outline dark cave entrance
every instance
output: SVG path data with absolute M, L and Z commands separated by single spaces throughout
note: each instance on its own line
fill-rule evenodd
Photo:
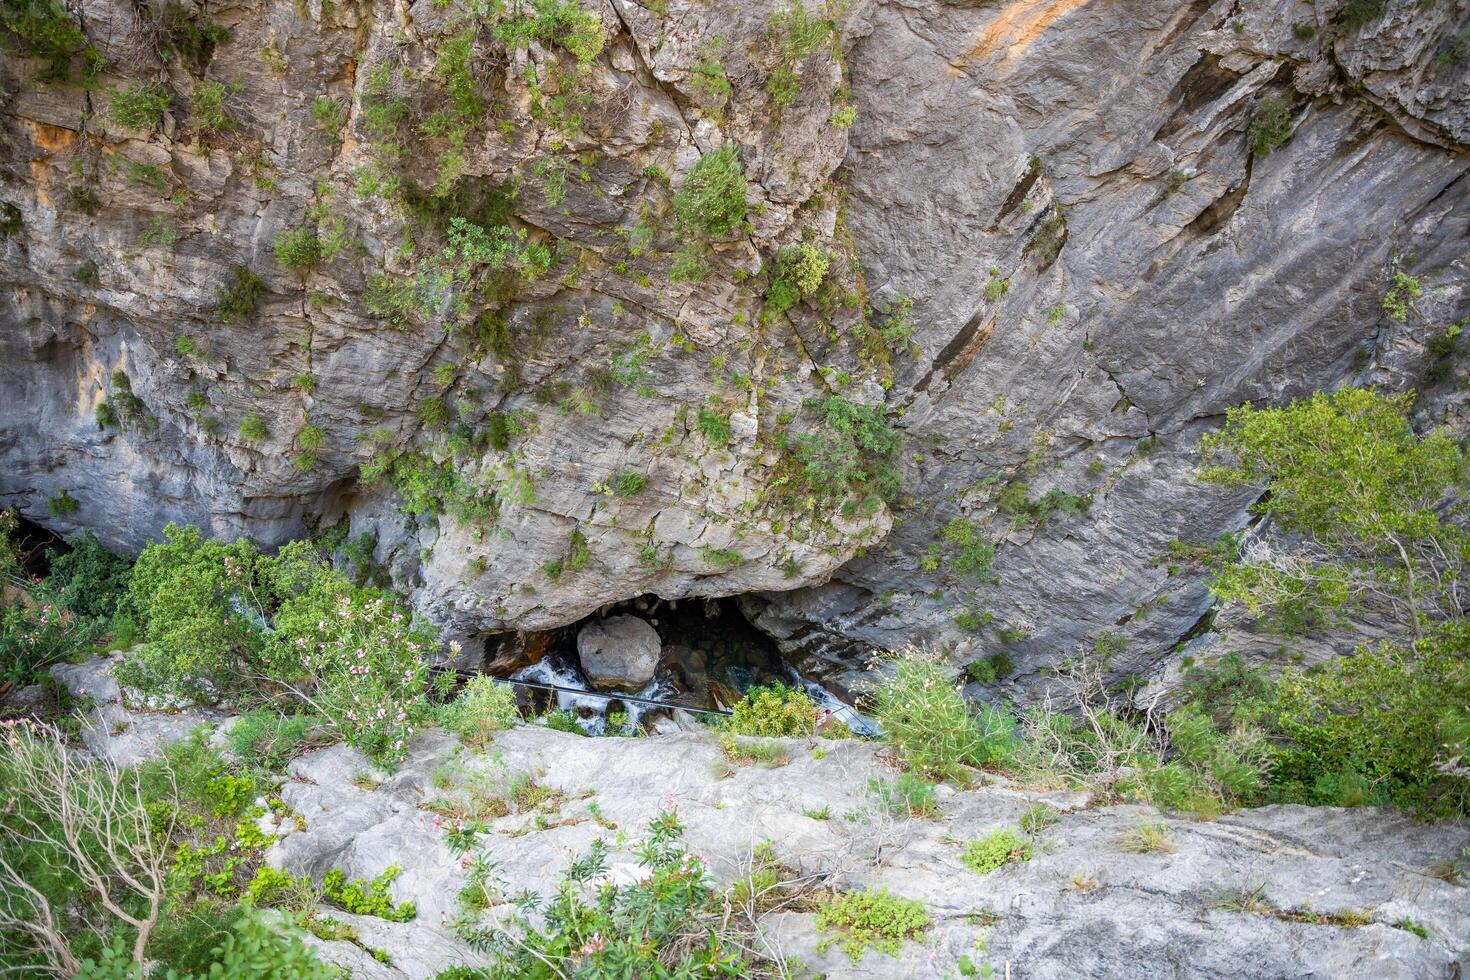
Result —
M 779 684 L 805 689 L 814 701 L 861 733 L 870 726 L 852 707 L 817 683 L 802 676 L 782 654 L 772 639 L 748 622 L 736 597 L 666 599 L 647 594 L 608 605 L 585 619 L 553 630 L 513 634 L 493 634 L 486 637 L 483 670 L 501 679 L 541 685 L 543 689 L 522 686 L 521 695 L 536 710 L 558 707 L 576 716 L 585 730 L 600 734 L 608 714 L 622 711 L 634 725 L 641 721 L 651 732 L 693 727 L 697 720 L 712 721 L 731 708 L 751 686 Z M 656 631 L 660 646 L 653 678 L 645 684 L 601 686 L 591 682 L 578 654 L 578 635 L 591 624 L 604 624 L 623 617 L 633 617 Z

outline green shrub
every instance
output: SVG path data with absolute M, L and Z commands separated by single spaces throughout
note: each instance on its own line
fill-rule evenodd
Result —
M 323 900 L 339 906 L 345 911 L 355 914 L 373 916 L 395 922 L 406 922 L 416 917 L 416 905 L 412 902 L 394 903 L 390 893 L 390 885 L 401 873 L 401 866 L 393 864 L 371 881 L 355 879 L 349 880 L 340 869 L 334 868 L 328 871 L 322 881 Z
M 839 944 L 854 964 L 860 962 L 867 949 L 874 949 L 896 957 L 903 941 L 917 938 L 932 926 L 932 920 L 922 903 L 891 895 L 885 887 L 875 891 L 851 892 L 831 897 L 818 908 L 816 920 L 818 931 L 823 934 L 818 944 L 818 952 L 824 952 L 834 944 Z
M 57 591 L 66 607 L 78 615 L 100 617 L 111 616 L 126 590 L 131 567 L 130 563 L 107 550 L 88 529 L 65 539 L 69 549 L 64 552 L 53 550 L 49 553 L 50 576 L 47 583 Z
M 276 234 L 273 240 L 273 249 L 276 260 L 282 267 L 301 273 L 307 272 L 322 259 L 322 245 L 314 229 L 303 227 L 283 231 Z
M 227 732 L 228 740 L 235 754 L 247 765 L 273 772 L 282 771 L 289 762 L 302 752 L 324 741 L 319 718 L 307 714 L 283 715 L 272 709 L 255 709 L 240 716 Z
M 727 145 L 702 157 L 688 175 L 674 202 L 675 211 L 682 226 L 693 233 L 722 237 L 736 230 L 746 218 L 748 209 L 746 180 L 735 146 Z
M 770 286 L 766 295 L 767 306 L 775 312 L 784 312 L 801 299 L 813 294 L 820 286 L 830 266 L 831 256 L 824 250 L 809 243 L 803 243 L 792 248 L 783 250 L 778 257 Z
M 821 715 L 821 710 L 804 691 L 779 684 L 768 686 L 752 686 L 735 705 L 727 722 L 728 730 L 738 735 L 769 737 L 809 737 L 814 733 L 816 724 Z
M 838 394 L 824 399 L 807 401 L 805 406 L 816 411 L 818 419 L 815 430 L 786 436 L 786 443 L 799 466 L 799 474 L 804 490 L 816 500 L 833 503 L 845 501 L 845 512 L 871 513 L 897 498 L 902 478 L 892 463 L 902 443 L 902 436 L 886 423 L 883 405 L 856 405 Z
M 247 266 L 237 265 L 232 268 L 232 280 L 217 292 L 217 315 L 220 321 L 226 323 L 239 323 L 247 321 L 253 313 L 260 298 L 264 295 L 266 290 L 264 280 L 252 272 Z
M 1348 31 L 1355 31 L 1381 16 L 1387 8 L 1389 0 L 1348 0 L 1341 9 L 1340 21 L 1344 29 Z
M 938 815 L 939 810 L 936 794 L 938 785 L 908 771 L 891 781 L 883 781 L 874 777 L 869 780 L 869 792 L 877 796 L 882 805 L 894 816 L 932 818 Z
M 1027 839 L 1008 828 L 1001 828 L 982 838 L 972 841 L 965 850 L 964 861 L 968 868 L 978 874 L 987 874 L 1009 863 L 1029 861 L 1032 855 L 1032 845 Z
M 72 20 L 66 5 L 58 0 L 11 0 L 0 5 L 0 39 L 5 40 L 4 48 L 24 56 L 41 59 L 44 63 L 37 77 L 42 83 L 69 82 L 74 76 L 74 62 L 83 54 L 87 55 L 89 74 L 97 70 L 101 56 L 87 44 L 85 35 Z
M 109 93 L 109 115 L 113 121 L 128 128 L 146 129 L 157 125 L 172 103 L 173 95 L 163 84 L 155 82 L 149 83 L 135 82 L 125 87 L 114 89 Z
M 251 408 L 239 424 L 238 431 L 240 436 L 248 442 L 259 442 L 264 440 L 268 437 L 269 433 L 259 409 Z
M 200 83 L 195 90 L 191 106 L 192 115 L 198 120 L 199 127 L 203 132 L 222 133 L 226 132 L 234 127 L 234 121 L 225 109 L 227 89 L 221 82 L 211 80 Z
M 149 543 L 135 563 L 124 604 L 141 628 L 145 643 L 128 657 L 118 675 L 139 687 L 198 696 L 207 685 L 226 691 L 239 687 L 242 664 L 258 640 L 247 619 L 235 610 L 257 608 L 250 595 L 259 556 L 246 538 L 227 544 L 203 539 L 197 527 L 169 524 L 164 528 L 164 541 Z
M 711 444 L 717 446 L 725 446 L 731 438 L 731 428 L 727 418 L 710 407 L 704 406 L 699 409 L 696 426 L 699 431 L 704 434 Z
M 473 745 L 487 745 L 494 732 L 510 728 L 520 721 L 514 689 L 511 685 L 500 683 L 488 675 L 477 675 L 469 681 L 456 699 L 443 707 L 440 713 L 441 724 L 458 734 L 463 740 Z
M 996 653 L 984 659 L 973 662 L 967 666 L 966 671 L 968 675 L 973 681 L 983 684 L 992 684 L 1008 676 L 1014 672 L 1014 663 L 1006 653 Z
M 618 474 L 613 480 L 611 486 L 612 493 L 616 496 L 622 498 L 627 498 L 635 496 L 643 490 L 647 483 L 647 477 L 640 473 L 632 471 L 625 471 Z
M 963 777 L 963 767 L 1001 764 L 1010 761 L 1015 749 L 1014 721 L 999 710 L 985 706 L 978 713 L 972 712 L 943 666 L 931 657 L 911 649 L 891 660 L 890 672 L 874 694 L 874 716 L 906 764 L 917 773 L 942 779 Z
M 600 839 L 570 865 L 552 895 L 534 911 L 527 905 L 501 925 L 483 925 L 480 915 L 466 916 L 455 926 L 458 937 L 490 952 L 495 977 L 549 978 L 559 974 L 548 965 L 577 961 L 579 975 L 594 977 L 663 977 L 746 976 L 750 970 L 740 951 L 740 942 L 728 940 L 729 916 L 703 859 L 690 852 L 683 841 L 684 827 L 673 810 L 664 810 L 650 822 L 648 837 L 634 848 L 646 876 L 610 878 L 607 843 Z M 493 887 L 487 861 L 470 859 L 471 879 L 483 889 Z
M 1292 107 L 1289 101 L 1268 95 L 1260 101 L 1253 112 L 1247 132 L 1247 140 L 1256 156 L 1267 157 L 1270 152 L 1287 142 L 1292 133 Z
M 954 552 L 951 561 L 957 572 L 979 579 L 984 578 L 989 572 L 996 553 L 994 545 L 981 534 L 977 526 L 966 518 L 957 516 L 949 521 L 941 531 L 944 544 Z
M 1291 741 L 1278 751 L 1274 775 L 1276 799 L 1342 806 L 1346 802 L 1370 802 L 1373 788 L 1406 809 L 1437 817 L 1470 814 L 1470 780 L 1440 766 L 1448 759 L 1464 753 L 1470 729 L 1470 674 L 1465 668 L 1470 647 L 1470 629 L 1461 623 L 1442 629 L 1413 647 L 1368 647 L 1307 672 L 1287 670 L 1276 691 L 1275 726 Z
M 67 489 L 63 488 L 56 494 L 47 500 L 47 512 L 55 517 L 65 517 L 76 513 L 80 507 L 79 501 L 72 497 Z

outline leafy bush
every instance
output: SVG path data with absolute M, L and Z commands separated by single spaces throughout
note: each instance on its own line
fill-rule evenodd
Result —
M 800 466 L 800 475 L 805 488 L 815 499 L 829 502 L 846 500 L 845 510 L 871 513 L 897 497 L 902 478 L 891 462 L 901 446 L 902 436 L 885 421 L 883 405 L 856 405 L 838 394 L 825 399 L 808 401 L 805 406 L 816 411 L 819 421 L 816 430 L 787 436 L 787 442 Z
M 172 103 L 173 95 L 163 84 L 155 82 L 149 83 L 135 82 L 125 87 L 114 89 L 109 93 L 109 113 L 112 120 L 120 125 L 136 129 L 150 128 L 158 124 Z
M 231 281 L 220 289 L 217 294 L 217 315 L 222 323 L 240 323 L 246 321 L 252 315 L 259 300 L 266 292 L 264 280 L 255 274 L 246 265 L 236 265 L 232 267 Z
M 827 273 L 832 258 L 826 251 L 810 243 L 803 243 L 797 246 L 782 251 L 778 257 L 771 283 L 766 295 L 767 305 L 776 312 L 784 312 L 801 299 L 817 291 Z
M 942 529 L 941 534 L 945 545 L 954 552 L 952 563 L 957 571 L 978 579 L 983 578 L 988 574 L 996 553 L 994 545 L 980 533 L 976 525 L 966 518 L 957 516 L 949 521 Z
M 723 446 L 727 444 L 731 437 L 731 429 L 728 419 L 710 407 L 703 406 L 699 409 L 696 426 L 698 430 L 703 433 L 712 445 Z
M 1008 828 L 1001 828 L 982 838 L 972 841 L 965 850 L 964 859 L 966 866 L 978 874 L 987 874 L 1009 863 L 1029 861 L 1032 855 L 1032 845 L 1027 839 Z
M 1203 479 L 1233 488 L 1266 486 L 1271 492 L 1252 508 L 1273 517 L 1282 529 L 1309 539 L 1294 551 L 1278 554 L 1269 542 L 1259 542 L 1242 563 L 1222 565 L 1209 585 L 1223 601 L 1241 600 L 1252 613 L 1272 616 L 1280 623 L 1344 606 L 1361 596 L 1386 595 L 1400 600 L 1410 631 L 1420 633 L 1423 617 L 1458 615 L 1458 607 L 1445 588 L 1461 576 L 1470 538 L 1451 517 L 1463 512 L 1463 504 L 1441 511 L 1440 502 L 1460 484 L 1466 459 L 1457 442 L 1442 434 L 1416 435 L 1407 422 L 1414 395 L 1384 395 L 1364 389 L 1344 388 L 1277 408 L 1258 409 L 1248 404 L 1228 411 L 1225 426 L 1201 442 L 1209 465 L 1200 472 Z M 1221 453 L 1233 457 L 1233 464 L 1220 463 Z
M 894 816 L 931 818 L 937 816 L 939 809 L 936 796 L 937 784 L 905 771 L 892 781 L 883 781 L 873 777 L 869 782 L 869 791 L 877 796 L 882 805 Z
M 73 77 L 73 64 L 78 55 L 87 54 L 91 71 L 102 58 L 87 43 L 84 34 L 72 20 L 65 4 L 57 0 L 9 0 L 0 6 L 0 36 L 5 42 L 5 49 L 29 57 L 41 59 L 44 63 L 37 77 L 40 82 L 67 82 Z
M 577 961 L 579 974 L 591 977 L 644 977 L 747 976 L 747 968 L 738 944 L 721 931 L 732 928 L 705 862 L 688 850 L 683 841 L 684 828 L 675 811 L 667 809 L 650 821 L 648 837 L 637 847 L 638 861 L 648 874 L 637 880 L 608 878 L 606 842 L 599 840 L 567 869 L 553 896 L 542 905 L 527 905 L 503 927 L 483 927 L 476 916 L 467 916 L 455 926 L 460 936 L 488 950 L 494 961 L 487 975 L 498 980 L 547 980 L 564 975 L 559 964 Z M 470 860 L 471 875 L 485 879 L 489 873 L 482 862 Z
M 476 745 L 488 744 L 493 733 L 514 726 L 520 719 L 514 688 L 510 685 L 498 682 L 488 675 L 477 675 L 470 679 L 456 699 L 440 710 L 440 722 L 467 742 Z
M 1268 95 L 1259 102 L 1252 115 L 1247 134 L 1248 141 L 1254 153 L 1261 157 L 1268 156 L 1271 151 L 1287 142 L 1292 132 L 1292 108 L 1289 101 Z
M 373 916 L 395 922 L 405 922 L 414 919 L 417 911 L 414 902 L 394 903 L 390 893 L 391 884 L 401 873 L 401 866 L 394 864 L 372 880 L 349 880 L 340 869 L 334 868 L 327 872 L 322 881 L 323 899 L 339 906 L 349 913 Z
M 722 238 L 736 230 L 748 215 L 747 182 L 734 145 L 727 145 L 702 157 L 688 175 L 682 188 L 675 198 L 674 207 L 681 225 L 690 232 Z
M 893 744 L 904 761 L 914 772 L 943 779 L 963 777 L 963 767 L 1001 764 L 1010 761 L 1015 749 L 1014 721 L 999 710 L 985 706 L 977 713 L 971 711 L 953 680 L 937 660 L 910 648 L 891 662 L 891 672 L 874 694 L 874 716 L 884 731 L 884 738 Z
M 126 590 L 131 567 L 129 562 L 106 549 L 88 529 L 66 539 L 68 550 L 64 552 L 52 550 L 49 555 L 50 574 L 48 584 L 56 590 L 65 606 L 73 612 L 83 616 L 106 617 L 112 615 Z
M 233 750 L 243 763 L 270 771 L 281 771 L 293 758 L 314 745 L 321 744 L 320 719 L 307 714 L 283 715 L 272 709 L 257 709 L 241 714 L 226 734 Z
M 1277 688 L 1275 725 L 1292 741 L 1279 751 L 1274 775 L 1277 799 L 1344 806 L 1357 795 L 1362 803 L 1375 786 L 1397 805 L 1429 815 L 1444 816 L 1470 814 L 1470 779 L 1446 770 L 1445 760 L 1463 752 L 1470 729 L 1470 659 L 1470 630 L 1459 623 L 1410 648 L 1387 645 L 1365 648 L 1308 672 L 1286 671 Z
M 635 496 L 643 490 L 647 483 L 647 478 L 644 474 L 633 471 L 625 471 L 618 474 L 612 481 L 611 488 L 614 495 L 621 498 L 627 498 Z
M 248 442 L 259 442 L 264 440 L 268 437 L 269 433 L 259 409 L 253 407 L 244 416 L 238 428 L 239 435 Z
M 136 560 L 124 604 L 141 629 L 145 641 L 119 669 L 119 678 L 140 687 L 193 696 L 239 688 L 242 671 L 259 641 L 251 620 L 261 618 L 255 580 L 258 553 L 246 538 L 227 544 L 203 539 L 197 527 L 169 524 L 164 529 L 164 541 L 150 543 Z
M 819 932 L 824 933 L 817 950 L 823 953 L 835 943 L 840 945 L 854 963 L 860 962 L 866 950 L 871 949 L 897 956 L 902 941 L 917 938 L 930 928 L 933 922 L 922 903 L 891 895 L 885 887 L 874 891 L 852 892 L 832 897 L 818 908 L 816 921 Z
M 203 132 L 223 133 L 233 128 L 235 123 L 224 107 L 228 89 L 221 83 L 213 80 L 200 83 L 195 90 L 191 107 L 192 114 L 198 121 L 199 127 Z
M 273 239 L 273 250 L 276 261 L 285 268 L 304 273 L 314 267 L 322 259 L 322 245 L 314 229 L 303 227 L 278 232 Z
M 805 691 L 778 684 L 770 686 L 752 686 L 735 705 L 727 722 L 728 729 L 737 735 L 771 737 L 806 737 L 812 735 L 822 712 Z
M 323 720 L 351 744 L 390 764 L 404 758 L 406 742 L 427 714 L 428 656 L 438 650 L 438 636 L 429 626 L 415 623 L 411 610 L 394 595 L 373 589 L 358 588 L 320 559 L 307 544 L 299 542 L 285 548 L 273 574 L 286 580 L 275 586 L 284 597 L 275 615 L 275 629 L 262 665 L 269 677 L 291 685 Z

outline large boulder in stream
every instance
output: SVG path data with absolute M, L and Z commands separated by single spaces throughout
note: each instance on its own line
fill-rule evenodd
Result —
M 657 632 L 644 620 L 629 615 L 617 615 L 586 624 L 578 633 L 577 648 L 582 669 L 593 689 L 640 689 L 652 680 L 660 658 L 661 641 Z

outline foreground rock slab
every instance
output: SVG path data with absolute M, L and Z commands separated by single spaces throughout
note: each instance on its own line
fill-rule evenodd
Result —
M 762 920 L 759 942 L 799 975 L 887 978 L 955 976 L 961 955 L 1015 977 L 1450 977 L 1470 966 L 1470 891 L 1432 873 L 1470 849 L 1470 828 L 1462 824 L 1422 825 L 1394 811 L 1274 806 L 1201 822 L 1139 806 L 1090 807 L 1085 793 L 1029 791 L 998 780 L 962 792 L 941 786 L 936 819 L 895 818 L 870 788 L 896 776 L 878 745 L 855 741 L 781 740 L 785 765 L 732 766 L 709 734 L 693 733 L 641 739 L 587 738 L 526 725 L 498 735 L 487 752 L 472 751 L 439 731 L 419 736 L 407 761 L 392 774 L 377 772 L 365 757 L 341 745 L 293 761 L 282 796 L 305 820 L 269 853 L 272 865 L 318 876 L 337 866 L 353 877 L 372 877 L 397 863 L 394 898 L 417 902 L 420 915 L 410 924 L 352 917 L 362 935 L 391 956 L 383 965 L 348 943 L 319 943 L 326 957 L 373 977 L 429 977 L 450 965 L 481 965 L 483 959 L 449 932 L 457 893 L 467 880 L 445 843 L 445 818 L 423 808 L 476 787 L 502 786 L 527 776 L 543 791 L 541 803 L 489 820 L 488 848 L 510 890 L 548 893 L 564 868 L 599 836 L 610 842 L 610 873 L 619 880 L 639 874 L 633 851 L 650 817 L 673 805 L 687 825 L 687 839 L 723 883 L 739 876 L 757 846 L 768 842 L 789 869 L 837 889 L 879 887 L 925 904 L 936 923 L 922 941 L 905 944 L 896 958 L 870 950 L 856 964 L 836 946 L 822 952 L 813 912 L 775 913 Z M 1038 834 L 1032 859 L 979 876 L 963 864 L 964 844 L 1017 821 L 1036 802 L 1053 807 L 1057 821 Z M 1160 828 L 1164 845 L 1138 854 L 1127 848 L 1128 835 L 1142 825 Z

